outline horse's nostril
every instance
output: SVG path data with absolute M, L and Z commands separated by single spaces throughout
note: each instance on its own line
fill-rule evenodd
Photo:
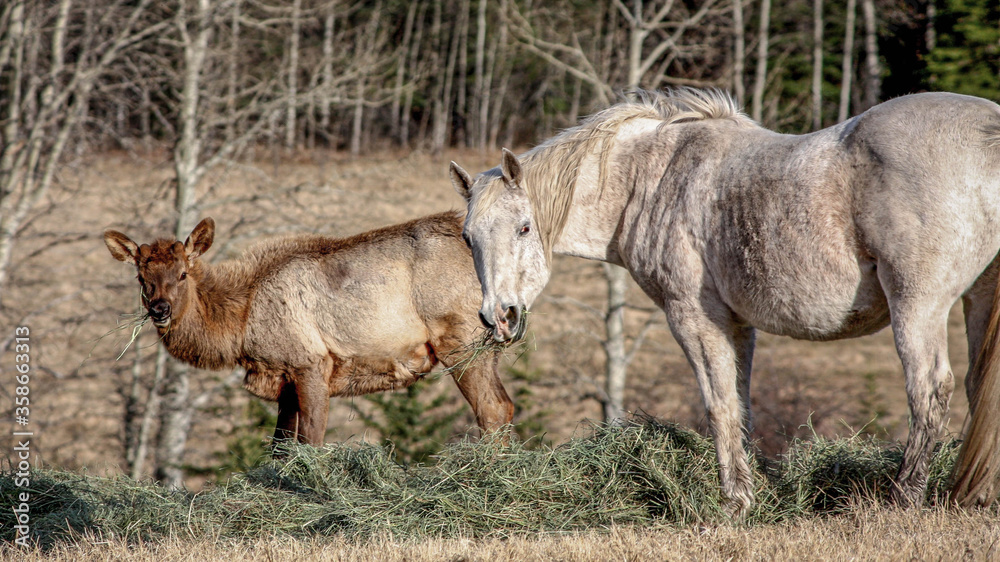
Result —
M 482 311 L 479 311 L 479 318 L 481 322 L 486 328 L 491 329 L 493 328 L 493 325 Z
M 519 326 L 520 320 L 520 309 L 513 306 L 511 306 L 506 309 L 505 313 L 505 317 L 508 323 L 513 327 Z

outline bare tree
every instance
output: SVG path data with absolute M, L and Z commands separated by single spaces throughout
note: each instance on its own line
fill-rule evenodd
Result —
M 740 103 L 745 103 L 745 89 L 744 85 L 745 61 L 746 57 L 745 52 L 745 33 L 743 11 L 743 0 L 733 0 L 734 55 L 733 72 L 733 91 L 736 98 Z
M 329 136 L 331 121 L 331 92 L 329 86 L 334 83 L 333 72 L 334 36 L 336 17 L 333 7 L 327 7 L 324 19 L 324 30 L 322 44 L 323 61 L 321 74 L 323 86 L 320 91 L 320 118 L 319 129 L 324 136 Z
M 823 0 L 813 0 L 813 52 L 812 61 L 813 65 L 812 82 L 812 130 L 819 130 L 822 126 L 822 81 L 823 59 Z
M 295 149 L 296 139 L 296 121 L 298 97 L 299 51 L 302 15 L 301 0 L 293 0 L 291 11 L 291 31 L 289 39 L 288 88 L 286 110 L 285 148 L 289 151 Z
M 113 4 L 93 16 L 98 20 L 88 27 L 70 26 L 75 10 L 92 10 L 93 6 L 76 7 L 72 0 L 62 0 L 57 4 L 15 0 L 6 4 L 0 13 L 0 128 L 0 277 L 0 295 L 4 294 L 11 259 L 17 237 L 31 212 L 47 194 L 54 182 L 69 142 L 83 122 L 95 83 L 128 52 L 166 27 L 166 22 L 146 22 L 151 0 L 143 0 L 130 5 Z M 73 61 L 67 61 L 67 48 L 72 44 L 74 50 Z
M 881 96 L 881 70 L 879 61 L 876 12 L 874 0 L 862 0 L 862 5 L 865 29 L 866 68 L 864 86 L 864 106 L 861 110 L 867 109 L 877 104 Z
M 853 70 L 853 61 L 856 7 L 856 0 L 848 0 L 845 27 L 845 31 L 844 48 L 842 66 L 842 78 L 838 116 L 838 123 L 846 120 L 849 115 L 849 107 L 851 91 Z
M 760 122 L 762 118 L 763 101 L 767 78 L 770 16 L 771 0 L 761 0 L 761 8 L 760 15 L 756 63 L 751 115 L 754 120 Z
M 417 0 L 409 3 L 405 22 L 402 43 L 398 49 L 396 73 L 392 99 L 390 128 L 392 136 L 397 137 L 402 145 L 406 143 L 400 139 L 402 117 L 401 109 L 407 74 L 407 68 L 410 57 L 410 52 L 414 26 L 417 12 L 421 3 Z

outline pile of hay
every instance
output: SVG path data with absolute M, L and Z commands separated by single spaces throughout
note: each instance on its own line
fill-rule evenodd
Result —
M 504 444 L 496 441 L 462 442 L 444 448 L 434 465 L 403 467 L 392 461 L 391 452 L 380 446 L 359 443 L 291 447 L 284 462 L 273 462 L 201 492 L 168 491 L 153 483 L 138 483 L 126 478 L 100 478 L 55 471 L 36 471 L 31 480 L 31 527 L 42 545 L 80 533 L 124 540 L 148 540 L 181 535 L 258 539 L 262 536 L 338 536 L 350 539 L 387 536 L 397 539 L 436 537 L 505 537 L 528 533 L 551 533 L 608 528 L 619 525 L 682 525 L 727 521 L 717 482 L 717 465 L 710 440 L 678 426 L 645 420 L 622 427 L 598 427 L 590 436 L 574 439 L 559 447 L 528 450 L 518 443 Z M 861 438 L 831 441 L 819 439 L 796 443 L 782 461 L 761 462 L 756 475 L 756 505 L 745 523 L 752 526 L 841 509 L 856 499 L 884 499 L 900 459 L 900 450 Z M 945 443 L 934 456 L 928 498 L 933 503 L 942 492 L 957 450 L 953 443 Z M 0 500 L 10 506 L 18 493 L 12 473 L 0 474 Z M 0 536 L 12 540 L 12 511 L 0 513 Z

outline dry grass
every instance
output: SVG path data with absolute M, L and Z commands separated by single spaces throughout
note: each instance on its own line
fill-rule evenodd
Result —
M 962 511 L 938 507 L 956 451 L 952 441 L 938 447 L 932 465 L 926 510 L 900 511 L 883 507 L 900 451 L 867 438 L 797 442 L 783 461 L 759 467 L 756 477 L 757 504 L 745 522 L 730 522 L 719 496 L 714 451 L 707 439 L 675 425 L 643 420 L 625 427 L 597 427 L 592 434 L 557 447 L 526 450 L 519 443 L 463 442 L 445 448 L 436 465 L 399 466 L 384 448 L 358 443 L 331 445 L 318 449 L 294 445 L 283 463 L 273 462 L 203 492 L 169 492 L 154 484 L 52 471 L 37 471 L 31 480 L 31 518 L 40 559 L 115 559 L 114 552 L 128 552 L 129 559 L 184 559 L 288 559 L 299 556 L 344 559 L 578 559 L 765 559 L 821 556 L 875 558 L 913 553 L 920 559 L 971 555 L 985 560 L 998 545 L 999 510 Z M 13 500 L 12 474 L 0 475 L 0 498 Z M 11 515 L 0 512 L 0 539 L 11 540 Z
M 676 527 L 615 526 L 609 529 L 565 534 L 547 533 L 513 538 L 396 540 L 383 536 L 359 542 L 338 538 L 297 539 L 269 536 L 246 540 L 176 536 L 153 542 L 145 541 L 100 540 L 92 536 L 76 536 L 74 541 L 46 549 L 23 550 L 0 545 L 0 559 L 29 562 L 112 561 L 158 562 L 162 560 L 207 560 L 226 562 L 325 560 L 435 562 L 439 561 L 554 560 L 598 561 L 617 560 L 744 560 L 995 560 L 1000 554 L 1000 516 L 986 511 L 956 511 L 938 507 L 920 510 L 901 510 L 863 503 L 835 516 L 804 519 L 747 528 L 729 525 Z

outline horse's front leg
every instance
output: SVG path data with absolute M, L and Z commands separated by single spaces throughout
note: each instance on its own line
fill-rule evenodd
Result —
M 671 331 L 681 346 L 695 373 L 707 412 L 710 430 L 714 439 L 720 470 L 720 482 L 723 495 L 731 504 L 732 515 L 736 518 L 744 518 L 753 502 L 753 479 L 743 445 L 752 353 L 755 339 L 753 328 L 737 324 L 733 319 L 730 311 L 720 301 L 707 310 L 702 299 L 696 304 L 680 301 L 668 302 L 664 308 Z

